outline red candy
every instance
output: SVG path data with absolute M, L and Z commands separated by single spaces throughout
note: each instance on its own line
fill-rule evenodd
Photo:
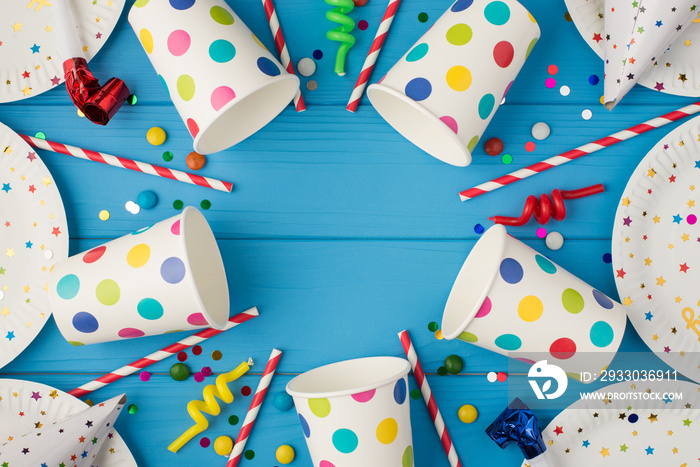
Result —
M 503 150 L 504 146 L 502 140 L 494 137 L 488 140 L 484 143 L 484 148 L 487 154 L 491 156 L 496 156 L 500 154 Z
M 364 6 L 367 2 L 369 0 L 353 0 L 354 5 L 355 7 Z

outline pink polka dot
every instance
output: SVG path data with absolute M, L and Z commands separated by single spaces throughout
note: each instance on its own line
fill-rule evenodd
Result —
M 358 29 L 362 30 L 363 31 L 367 29 L 368 27 L 368 22 L 365 20 L 360 20 L 358 24 Z
M 168 49 L 172 55 L 176 56 L 180 56 L 187 52 L 190 46 L 191 42 L 190 36 L 186 31 L 182 30 L 174 30 L 169 36 L 167 40 L 167 45 Z
M 319 467 L 335 467 L 335 465 L 328 461 L 324 460 L 322 460 L 319 465 Z
M 199 128 L 198 125 L 194 119 L 188 118 L 186 122 L 187 127 L 193 138 L 196 137 L 199 132 Z
M 371 390 L 355 394 L 351 396 L 355 401 L 363 403 L 371 400 L 375 394 L 376 391 L 377 390 L 373 389 Z
M 201 382 L 205 379 L 204 375 L 200 372 L 196 372 L 194 375 L 194 378 L 196 382 Z
M 207 325 L 208 323 L 202 313 L 193 313 L 187 317 L 187 322 L 192 325 L 198 326 L 201 325 Z
M 200 446 L 205 448 L 210 446 L 211 442 L 209 438 L 207 437 L 203 437 L 200 441 Z
M 515 358 L 515 360 L 521 361 L 521 362 L 532 365 L 536 363 L 535 361 L 527 358 Z
M 543 227 L 541 227 L 536 230 L 536 234 L 538 238 L 545 238 L 547 235 L 547 230 Z
M 572 339 L 568 338 L 560 338 L 553 342 L 550 347 L 549 351 L 551 355 L 555 358 L 562 360 L 568 359 L 572 357 L 576 352 L 576 344 Z
M 691 214 L 686 217 L 686 222 L 691 225 L 695 224 L 697 222 L 697 218 L 696 215 L 692 214 Z
M 548 78 L 545 80 L 545 84 L 547 88 L 553 88 L 556 84 L 556 80 L 553 78 Z
M 83 261 L 88 264 L 93 263 L 100 259 L 106 251 L 106 246 L 103 245 L 95 248 L 85 253 L 83 257 Z
M 141 381 L 146 382 L 150 380 L 151 374 L 147 371 L 142 371 L 139 376 Z
M 513 59 L 514 55 L 514 49 L 511 43 L 507 41 L 502 41 L 497 43 L 493 50 L 493 56 L 496 63 L 499 67 L 504 68 L 508 67 L 511 63 Z
M 223 107 L 229 102 L 236 97 L 235 92 L 230 88 L 226 86 L 220 86 L 213 91 L 211 95 L 211 104 L 215 111 L 219 111 Z
M 171 233 L 175 235 L 180 235 L 180 219 L 178 219 L 171 227 Z
M 439 119 L 444 123 L 456 134 L 458 131 L 458 125 L 454 118 L 453 118 L 449 116 L 444 116 Z
M 515 81 L 511 81 L 506 88 L 502 97 L 502 99 L 505 98 L 511 87 L 514 82 Z
M 492 303 L 489 297 L 486 297 L 480 308 L 475 316 L 475 318 L 480 318 L 485 316 L 489 314 L 491 310 L 492 306 Z
M 528 152 L 532 152 L 535 150 L 536 146 L 534 142 L 530 141 L 525 144 L 525 150 Z
M 118 331 L 118 336 L 124 338 L 134 338 L 144 336 L 145 334 L 144 332 L 138 329 L 134 328 L 124 328 Z
M 212 370 L 210 367 L 206 366 L 202 368 L 201 372 L 203 376 L 207 377 L 212 375 Z

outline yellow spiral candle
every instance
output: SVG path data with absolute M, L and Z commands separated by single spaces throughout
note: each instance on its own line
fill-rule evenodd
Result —
M 173 442 L 167 449 L 173 452 L 176 452 L 195 436 L 208 428 L 208 421 L 202 412 L 215 416 L 219 415 L 221 409 L 216 399 L 217 397 L 227 404 L 230 404 L 234 398 L 226 383 L 234 381 L 247 372 L 252 364 L 252 360 L 248 363 L 244 362 L 230 372 L 222 374 L 217 377 L 214 385 L 207 385 L 203 391 L 203 397 L 204 401 L 194 400 L 187 403 L 187 410 L 191 418 L 194 420 L 195 424 L 186 431 Z

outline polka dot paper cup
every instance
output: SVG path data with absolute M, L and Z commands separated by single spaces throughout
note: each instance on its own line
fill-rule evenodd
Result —
M 471 161 L 471 154 L 494 114 L 540 36 L 540 30 L 535 20 L 525 8 L 515 0 L 457 0 L 381 80 L 368 88 L 368 98 L 380 115 L 403 136 L 430 155 L 455 166 L 467 166 Z
M 410 415 L 410 402 L 408 396 L 408 376 L 410 365 L 407 360 L 394 357 L 370 357 L 344 361 L 320 367 L 299 375 L 289 382 L 286 389 L 293 399 L 310 453 L 314 467 L 410 467 L 414 467 Z
M 221 330 L 225 326 L 229 316 L 229 294 L 223 262 L 214 236 L 204 216 L 196 208 L 186 207 L 181 214 L 124 236 L 55 264 L 50 274 L 49 300 L 57 324 L 64 338 L 74 345 L 80 345 L 126 339 L 210 326 Z
M 597 374 L 609 364 L 617 351 L 624 333 L 626 322 L 626 314 L 622 306 L 518 240 L 510 236 L 502 225 L 494 225 L 479 239 L 463 265 L 450 293 L 442 318 L 442 333 L 447 340 L 456 338 L 528 363 L 545 360 L 560 367 L 573 379 L 580 379 L 580 372 Z
M 194 150 L 202 154 L 208 154 L 229 148 L 258 131 L 282 111 L 290 102 L 299 88 L 299 79 L 286 71 L 274 57 L 223 0 L 136 0 L 127 17 L 131 25 L 194 140 Z

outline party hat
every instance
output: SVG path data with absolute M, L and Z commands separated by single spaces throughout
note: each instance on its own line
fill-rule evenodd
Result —
M 0 446 L 0 465 L 21 466 L 63 465 L 67 466 L 88 467 L 94 462 L 105 441 L 113 436 L 113 424 L 120 414 L 127 397 L 123 394 L 45 426 L 40 421 L 35 423 L 35 429 L 21 436 L 11 437 L 9 441 Z
M 697 15 L 700 4 L 697 0 L 605 0 L 604 21 L 605 32 L 604 97 L 605 107 L 611 110 L 652 66 L 659 66 L 661 56 Z M 660 91 L 664 89 L 663 83 L 656 83 L 655 88 Z

